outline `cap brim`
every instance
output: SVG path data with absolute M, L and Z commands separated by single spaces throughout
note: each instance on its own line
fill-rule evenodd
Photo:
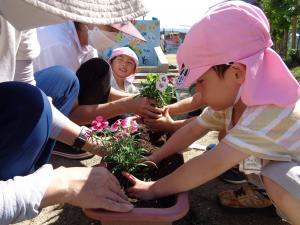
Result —
M 145 41 L 146 41 L 144 37 L 142 35 L 137 29 L 131 22 L 126 23 L 112 24 L 111 26 L 116 29 L 122 32 L 132 36 L 140 40 Z
M 72 20 L 84 23 L 98 25 L 98 24 L 107 25 L 127 22 L 147 13 L 142 1 L 136 0 L 126 0 L 122 1 L 118 0 L 92 0 L 88 1 L 84 0 L 66 0 L 62 1 L 44 0 L 1 0 L 1 12 L 6 19 L 15 27 L 19 30 L 23 30 L 58 23 L 62 23 L 68 20 Z M 33 18 L 32 15 L 36 15 Z
M 180 72 L 179 76 L 176 81 L 176 84 L 177 88 L 186 88 L 195 83 L 198 78 L 199 78 L 207 71 L 212 67 L 210 66 L 202 66 L 204 67 L 200 67 L 191 69 L 187 68 L 183 68 Z

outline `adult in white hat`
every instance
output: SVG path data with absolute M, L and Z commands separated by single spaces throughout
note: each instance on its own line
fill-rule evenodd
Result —
M 47 95 L 52 97 L 56 106 L 56 96 L 64 96 L 62 87 L 58 88 L 57 79 L 61 79 L 63 71 L 55 65 L 64 66 L 71 70 L 74 74 L 77 73 L 80 88 L 79 97 L 72 109 L 69 118 L 76 123 L 83 125 L 88 124 L 97 116 L 101 115 L 108 119 L 128 112 L 137 114 L 143 117 L 156 116 L 160 112 L 154 107 L 150 103 L 146 98 L 138 97 L 115 90 L 118 89 L 110 84 L 111 71 L 108 64 L 98 57 L 98 51 L 100 51 L 115 46 L 117 38 L 120 32 L 128 34 L 142 41 L 146 41 L 143 37 L 131 22 L 121 24 L 103 25 L 94 25 L 73 21 L 68 21 L 65 23 L 52 25 L 41 27 L 37 29 L 37 35 L 40 46 L 40 54 L 33 61 L 35 74 L 34 75 L 38 85 Z M 86 159 L 94 155 L 81 149 L 57 142 L 54 148 L 53 154 L 72 159 Z M 111 101 L 114 104 L 106 104 Z M 127 107 L 123 107 L 125 103 Z M 88 98 L 88 101 L 83 100 Z
M 122 191 L 116 179 L 104 168 L 60 168 L 53 170 L 51 165 L 47 164 L 51 151 L 47 143 L 49 136 L 71 145 L 81 145 L 86 150 L 93 149 L 93 143 L 88 142 L 86 138 L 86 128 L 77 125 L 69 120 L 54 107 L 43 92 L 36 88 L 32 72 L 32 58 L 36 55 L 33 31 L 28 29 L 49 24 L 63 22 L 67 19 L 93 24 L 112 24 L 125 22 L 145 13 L 143 6 L 138 0 L 117 0 L 113 1 L 101 0 L 88 1 L 68 0 L 63 1 L 41 0 L 0 0 L 0 21 L 1 25 L 0 42 L 0 97 L 0 122 L 1 126 L 0 153 L 1 168 L 0 173 L 0 191 L 2 198 L 0 202 L 0 216 L 1 224 L 8 224 L 32 218 L 38 214 L 40 208 L 53 204 L 66 203 L 86 208 L 102 208 L 115 211 L 128 211 L 133 208 Z M 73 81 L 66 84 L 66 99 L 62 99 L 61 107 L 65 104 L 72 105 L 78 91 L 78 82 Z M 16 82 L 17 79 L 25 82 Z

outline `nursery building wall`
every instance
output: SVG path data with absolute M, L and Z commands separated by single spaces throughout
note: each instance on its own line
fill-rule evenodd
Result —
M 137 55 L 139 59 L 139 66 L 157 66 L 159 62 L 158 59 L 157 54 L 155 50 L 160 44 L 160 20 L 138 20 L 134 22 L 135 27 L 140 31 L 144 38 L 145 38 L 146 42 L 137 39 L 129 35 L 121 33 L 118 34 L 118 47 L 130 47 Z M 112 49 L 108 49 L 103 52 L 99 52 L 99 54 L 105 57 L 110 57 Z

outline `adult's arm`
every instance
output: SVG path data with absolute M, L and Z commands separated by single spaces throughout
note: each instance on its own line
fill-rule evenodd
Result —
M 61 167 L 54 170 L 53 176 L 41 202 L 41 207 L 47 206 L 60 203 L 67 203 L 84 208 L 102 208 L 112 211 L 129 212 L 133 207 L 128 201 L 127 197 L 121 188 L 119 183 L 115 177 L 104 167 L 77 167 L 67 168 Z
M 112 87 L 111 88 L 108 101 L 115 101 L 123 98 L 130 97 L 134 97 L 135 95 L 133 94 L 118 90 Z
M 0 218 L 1 224 L 9 224 L 18 222 L 23 220 L 30 219 L 34 217 L 39 213 L 39 209 L 40 203 L 46 191 L 51 180 L 53 175 L 53 171 L 52 166 L 48 164 L 43 166 L 38 170 L 32 174 L 27 176 L 21 177 L 15 177 L 6 181 L 0 181 Z
M 151 101 L 146 98 L 142 97 L 131 96 L 129 97 L 124 97 L 117 100 L 102 104 L 86 105 L 79 105 L 77 101 L 74 106 L 69 118 L 77 124 L 87 124 L 91 123 L 91 121 L 95 119 L 95 117 L 100 115 L 107 119 L 113 118 L 113 117 L 127 113 L 132 113 L 137 114 L 143 117 L 150 117 L 157 118 L 162 113 L 162 109 L 157 108 L 151 105 Z
M 5 181 L 0 181 L 0 218 L 1 224 L 10 224 L 33 218 L 38 215 L 40 209 L 47 206 L 62 203 L 66 203 L 85 208 L 102 208 L 107 210 L 125 212 L 130 211 L 133 207 L 128 201 L 127 197 L 122 190 L 117 180 L 106 168 L 100 167 L 91 168 L 83 167 L 64 168 L 63 167 L 53 170 L 51 165 L 47 164 L 28 176 L 18 177 Z

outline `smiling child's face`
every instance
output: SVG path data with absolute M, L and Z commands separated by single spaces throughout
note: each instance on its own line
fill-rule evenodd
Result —
M 205 104 L 209 106 L 214 110 L 218 111 L 219 110 L 223 110 L 235 104 L 236 97 L 238 94 L 241 85 L 244 81 L 245 75 L 245 67 L 241 64 L 234 64 L 228 68 L 225 72 L 223 77 L 217 74 L 215 70 L 212 68 L 205 72 L 201 77 L 196 80 L 196 91 L 201 93 L 202 98 Z
M 112 60 L 111 66 L 114 74 L 116 76 L 119 78 L 125 78 L 135 73 L 136 66 L 134 60 L 130 57 L 126 55 L 120 55 L 118 56 Z

